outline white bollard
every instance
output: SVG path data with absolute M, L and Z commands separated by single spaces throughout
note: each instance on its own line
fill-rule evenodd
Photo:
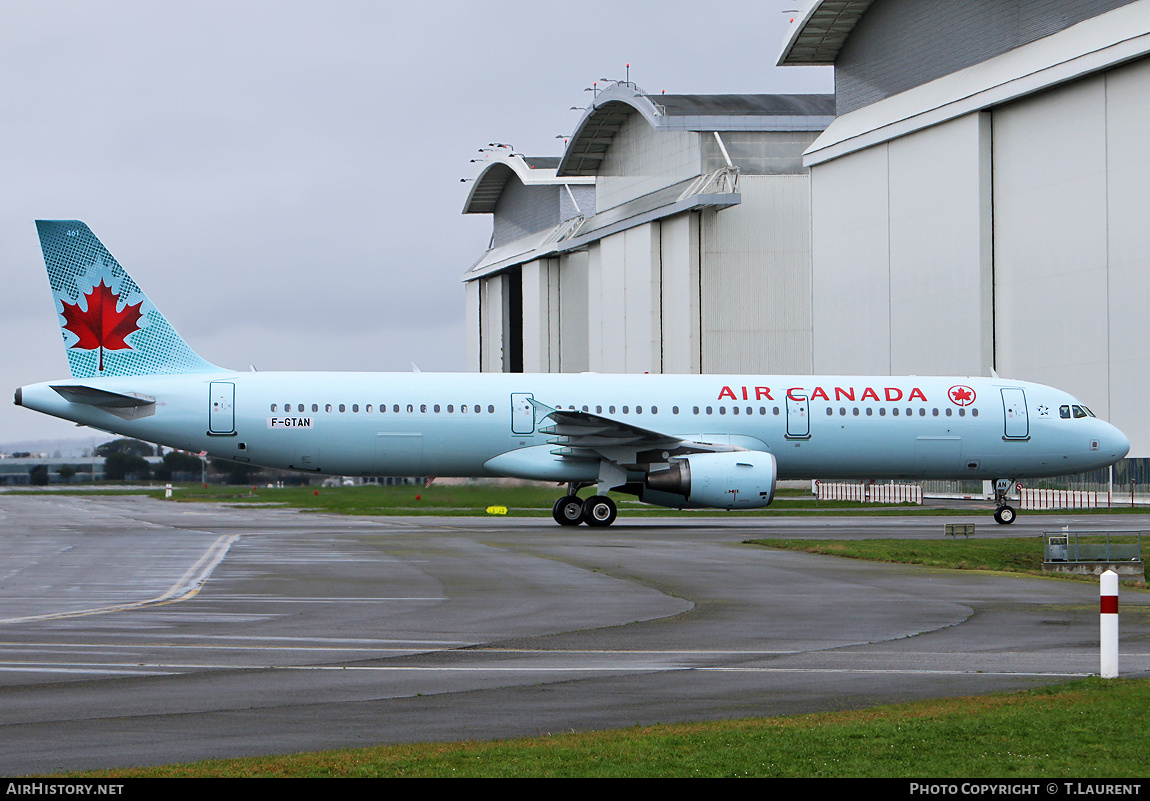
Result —
M 168 483 L 165 488 L 165 498 L 172 498 L 172 484 Z
M 1100 588 L 1100 653 L 1101 659 L 1100 672 L 1101 678 L 1116 678 L 1118 674 L 1119 650 L 1118 615 L 1118 574 L 1112 570 L 1107 570 L 1101 575 Z

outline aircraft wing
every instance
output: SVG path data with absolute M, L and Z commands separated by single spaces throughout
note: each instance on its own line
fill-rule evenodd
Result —
M 673 457 L 696 453 L 741 451 L 747 448 L 727 443 L 712 443 L 686 439 L 583 411 L 556 409 L 532 398 L 531 402 L 544 419 L 550 419 L 554 424 L 539 427 L 541 433 L 555 435 L 548 443 L 557 446 L 552 453 L 566 459 L 596 461 L 606 460 L 625 469 L 646 471 L 654 464 L 667 464 Z

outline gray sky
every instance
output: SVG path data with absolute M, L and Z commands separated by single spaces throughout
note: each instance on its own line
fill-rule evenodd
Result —
M 319 0 L 244 0 L 172 2 L 113 0 L 0 0 L 0 266 L 6 287 L 0 294 L 0 325 L 7 352 L 0 364 L 1 390 L 69 375 L 33 222 L 36 218 L 84 220 L 191 345 L 210 362 L 247 370 L 365 370 L 464 369 L 463 273 L 481 254 L 490 238 L 490 216 L 460 214 L 477 149 L 489 142 L 509 142 L 526 155 L 557 155 L 577 121 L 592 80 L 622 78 L 629 62 L 632 80 L 651 93 L 833 92 L 831 69 L 774 67 L 794 0 L 510 2 Z M 93 439 L 93 432 L 0 401 L 0 443 L 34 439 Z

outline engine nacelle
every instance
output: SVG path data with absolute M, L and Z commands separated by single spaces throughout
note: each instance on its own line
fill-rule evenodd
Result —
M 644 486 L 656 493 L 666 493 L 683 497 L 688 505 L 727 509 L 763 508 L 772 502 L 777 482 L 777 463 L 773 454 L 761 451 L 736 451 L 730 452 L 693 454 L 676 460 L 669 469 L 648 473 Z

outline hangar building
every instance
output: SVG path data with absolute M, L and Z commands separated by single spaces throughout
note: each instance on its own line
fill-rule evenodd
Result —
M 809 179 L 801 155 L 833 118 L 834 98 L 822 95 L 650 95 L 627 81 L 599 91 L 581 117 L 561 159 L 527 158 L 505 145 L 490 145 L 466 200 L 464 213 L 493 215 L 491 246 L 466 274 L 468 361 L 470 370 L 525 372 L 808 373 L 811 364 Z
M 1150 354 L 1139 338 L 1150 278 L 1150 0 L 806 0 L 783 44 L 779 65 L 833 65 L 834 96 L 649 95 L 626 82 L 597 95 L 560 159 L 530 160 L 499 147 L 485 161 L 463 211 L 493 215 L 492 245 L 466 274 L 469 366 L 480 370 L 992 375 L 1036 381 L 1064 388 L 1130 435 L 1132 450 L 1114 480 L 1150 484 L 1150 416 L 1142 412 L 1150 390 Z
M 1150 351 L 1141 340 L 1150 274 L 1150 0 L 813 0 L 795 18 L 784 44 L 779 65 L 834 65 L 837 117 L 804 154 L 810 172 L 812 239 L 811 369 L 817 373 L 932 374 L 991 374 L 1046 383 L 1068 390 L 1131 436 L 1130 466 L 1143 469 L 1150 454 Z

